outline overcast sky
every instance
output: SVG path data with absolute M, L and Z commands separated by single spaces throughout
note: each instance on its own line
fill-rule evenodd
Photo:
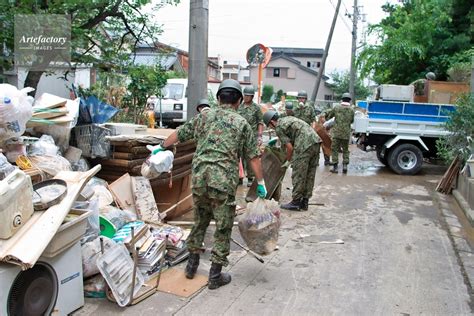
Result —
M 209 0 L 209 56 L 221 55 L 224 60 L 233 61 L 241 61 L 246 64 L 246 52 L 254 44 L 261 43 L 267 46 L 288 47 L 321 48 L 325 47 L 337 0 Z M 346 12 L 352 13 L 353 0 L 343 0 L 328 56 L 325 73 L 330 73 L 334 70 L 344 70 L 350 68 L 351 38 L 352 23 Z M 166 6 L 158 11 L 155 15 L 158 22 L 163 24 L 164 32 L 159 41 L 188 51 L 189 0 L 182 0 L 177 6 Z M 366 14 L 367 23 L 359 22 L 360 35 L 368 23 L 377 23 L 385 16 L 380 8 L 387 0 L 359 0 L 359 5 L 363 6 L 362 12 Z

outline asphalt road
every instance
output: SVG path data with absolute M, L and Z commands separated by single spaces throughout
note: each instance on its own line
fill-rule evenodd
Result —
M 466 263 L 462 258 L 470 258 L 472 253 L 469 231 L 464 230 L 462 220 L 451 197 L 441 197 L 434 189 L 445 168 L 427 164 L 418 176 L 396 176 L 377 161 L 374 153 L 365 153 L 353 147 L 348 175 L 331 174 L 328 167 L 319 167 L 312 202 L 323 203 L 323 206 L 311 206 L 308 212 L 283 212 L 279 249 L 265 259 L 265 264 L 260 263 L 237 248 L 233 248 L 228 269 L 233 277 L 232 283 L 215 291 L 204 288 L 189 300 L 160 292 L 135 306 L 123 310 L 104 300 L 87 300 L 86 306 L 74 315 L 164 315 L 168 314 L 187 315 L 198 314 L 257 315 L 328 315 L 432 314 L 449 315 L 472 314 L 472 290 L 469 279 L 469 270 L 474 268 L 472 261 Z M 291 194 L 291 180 L 289 172 L 284 181 L 282 200 L 289 201 Z M 199 269 L 200 273 L 207 274 L 209 265 L 207 252 Z M 463 240 L 462 256 L 457 245 Z M 235 228 L 234 237 L 239 238 L 239 231 Z M 337 240 L 343 240 L 343 244 L 333 244 Z

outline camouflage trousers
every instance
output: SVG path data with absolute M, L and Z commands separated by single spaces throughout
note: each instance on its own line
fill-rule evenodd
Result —
M 254 174 L 250 164 L 250 162 L 245 159 L 242 159 L 243 165 L 247 178 L 253 178 L 254 176 Z
M 214 219 L 216 223 L 216 227 L 214 235 L 214 243 L 210 261 L 227 267 L 228 263 L 227 257 L 230 252 L 230 241 L 235 215 L 235 207 L 236 209 L 235 197 L 224 192 L 209 187 L 203 188 L 193 189 L 194 213 L 194 225 L 190 234 L 187 240 L 187 244 L 188 248 L 191 253 L 199 253 L 203 250 L 202 245 L 207 229 L 211 220 Z
M 338 164 L 338 159 L 339 153 L 342 148 L 343 164 L 349 164 L 349 139 L 333 138 L 332 141 L 332 149 L 331 147 L 332 153 L 332 163 L 337 164 Z
M 305 152 L 301 153 L 295 154 L 292 160 L 292 181 L 293 187 L 292 196 L 293 200 L 298 200 L 302 198 L 307 198 L 309 199 L 312 195 L 314 185 L 316 170 L 318 166 L 319 162 L 320 150 L 320 143 L 317 143 L 306 150 Z

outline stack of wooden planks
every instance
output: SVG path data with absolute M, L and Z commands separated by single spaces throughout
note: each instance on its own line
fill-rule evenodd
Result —
M 449 194 L 451 193 L 453 188 L 453 184 L 458 174 L 461 167 L 461 159 L 457 156 L 452 162 L 447 170 L 439 182 L 436 188 L 436 192 L 437 191 L 444 194 Z
M 130 140 L 110 141 L 112 149 L 112 157 L 109 159 L 95 159 L 93 163 L 102 164 L 102 170 L 97 176 L 111 183 L 116 180 L 128 172 L 131 176 L 141 176 L 141 167 L 151 152 L 146 147 L 147 143 L 141 142 L 135 139 Z M 175 158 L 173 164 L 172 175 L 173 179 L 178 176 L 183 177 L 191 172 L 191 164 L 196 145 L 193 141 L 178 144 L 175 149 Z M 152 183 L 169 181 L 170 174 L 161 174 L 158 178 L 150 180 Z M 150 145 L 156 145 L 160 142 L 158 142 Z

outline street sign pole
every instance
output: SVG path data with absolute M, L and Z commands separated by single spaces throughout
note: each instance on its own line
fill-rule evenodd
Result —
M 261 102 L 262 86 L 263 83 L 262 78 L 262 74 L 263 68 L 261 63 L 259 63 L 258 66 L 258 99 L 258 104 L 262 103 Z

